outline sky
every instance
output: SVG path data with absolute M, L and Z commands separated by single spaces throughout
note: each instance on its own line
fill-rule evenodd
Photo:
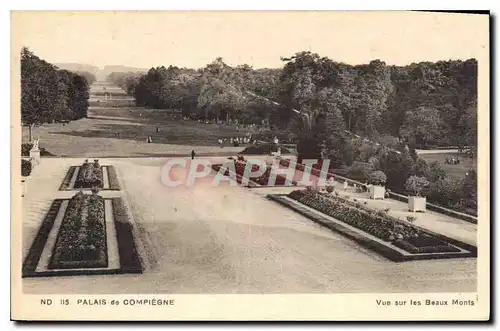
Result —
M 13 12 L 11 17 L 12 35 L 12 53 L 24 46 L 29 47 L 35 54 L 51 63 L 79 63 L 102 67 L 106 65 L 120 65 L 144 68 L 160 65 L 199 68 L 221 56 L 228 65 L 248 64 L 256 68 L 282 66 L 281 56 L 290 56 L 299 51 L 308 50 L 336 61 L 352 64 L 367 63 L 374 59 L 380 59 L 388 64 L 405 65 L 415 62 L 475 58 L 480 48 L 488 47 L 488 15 L 403 12 Z

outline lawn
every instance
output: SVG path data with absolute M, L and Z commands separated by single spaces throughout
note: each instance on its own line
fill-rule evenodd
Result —
M 436 161 L 438 162 L 447 175 L 455 179 L 463 179 L 467 171 L 471 169 L 477 170 L 477 162 L 471 158 L 463 155 L 459 156 L 460 164 L 456 165 L 445 164 L 445 157 L 456 157 L 457 153 L 434 153 L 432 154 L 420 154 L 418 155 L 428 163 Z
M 245 148 L 229 146 L 222 148 L 217 144 L 217 138 L 244 136 L 247 132 L 242 129 L 238 130 L 235 125 L 204 124 L 193 121 L 183 121 L 181 115 L 168 110 L 157 110 L 134 107 L 116 108 L 93 107 L 89 111 L 88 118 L 75 121 L 65 124 L 46 124 L 33 130 L 33 137 L 40 137 L 40 146 L 57 156 L 120 157 L 177 155 L 178 154 L 187 155 L 193 150 L 198 153 L 217 155 L 234 154 Z M 28 142 L 28 129 L 23 127 L 23 142 Z M 152 137 L 153 144 L 146 142 L 148 136 Z M 160 132 L 155 132 L 157 127 Z

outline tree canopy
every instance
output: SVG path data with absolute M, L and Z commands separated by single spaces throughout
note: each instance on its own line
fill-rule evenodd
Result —
M 76 120 L 87 116 L 89 92 L 89 81 L 82 75 L 65 70 L 59 70 L 53 65 L 39 58 L 27 48 L 23 48 L 21 52 L 21 120 L 24 125 L 32 126 L 55 121 L 65 121 Z

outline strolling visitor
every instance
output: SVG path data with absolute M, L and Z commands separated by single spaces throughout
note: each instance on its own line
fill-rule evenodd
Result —
M 191 151 L 191 155 L 192 161 L 194 159 L 195 155 L 195 154 L 194 150 Z
M 348 185 L 347 181 L 344 181 L 343 185 L 344 191 L 347 191 Z

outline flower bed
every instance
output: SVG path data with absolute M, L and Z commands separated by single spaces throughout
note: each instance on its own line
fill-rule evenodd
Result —
M 460 252 L 459 249 L 442 240 L 404 222 L 384 214 L 375 212 L 358 204 L 352 202 L 338 197 L 326 196 L 312 190 L 299 190 L 291 192 L 288 196 L 293 199 L 305 205 L 370 234 L 382 240 L 413 254 L 424 253 Z
M 73 196 L 70 200 L 61 224 L 51 258 L 49 269 L 101 268 L 107 267 L 107 253 L 105 215 L 104 199 L 96 194 L 85 194 L 80 192 Z
M 267 166 L 266 170 L 261 176 L 257 177 L 249 177 L 249 183 L 256 183 L 262 186 L 270 186 L 269 181 L 272 169 L 272 166 Z M 235 159 L 234 163 L 236 174 L 237 183 L 241 184 L 244 173 L 246 168 L 248 164 L 246 161 L 236 161 Z M 285 176 L 278 174 L 276 178 L 275 182 L 273 186 L 288 186 L 289 184 Z M 212 169 L 218 172 L 223 165 L 221 164 L 212 165 Z M 252 164 L 251 172 L 255 172 L 259 170 L 259 166 L 255 164 Z M 224 175 L 229 176 L 229 169 L 226 168 Z M 292 181 L 292 185 L 296 185 L 296 183 Z
M 80 167 L 79 172 L 77 176 L 74 188 L 91 188 L 95 187 L 102 188 L 103 186 L 103 174 L 102 169 L 97 160 L 93 163 L 85 162 Z

